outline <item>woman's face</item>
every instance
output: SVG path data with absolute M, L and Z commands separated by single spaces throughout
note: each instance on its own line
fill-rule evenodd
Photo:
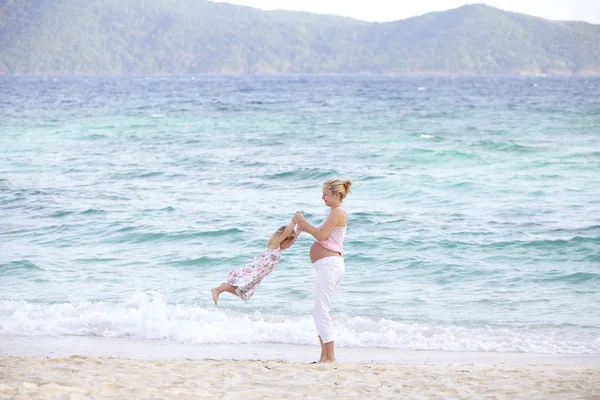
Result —
M 323 186 L 322 191 L 323 193 L 322 198 L 326 205 L 330 207 L 339 205 L 339 194 L 335 194 L 331 192 L 328 188 L 324 187 Z

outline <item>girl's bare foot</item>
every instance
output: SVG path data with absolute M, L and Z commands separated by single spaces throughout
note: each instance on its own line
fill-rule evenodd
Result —
M 216 287 L 211 290 L 212 297 L 215 305 L 217 305 L 218 301 L 219 293 Z

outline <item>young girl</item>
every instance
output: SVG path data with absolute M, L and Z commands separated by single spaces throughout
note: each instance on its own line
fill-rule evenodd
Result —
M 228 292 L 236 295 L 246 302 L 252 297 L 256 289 L 264 278 L 271 273 L 278 264 L 281 257 L 282 251 L 290 247 L 296 239 L 298 233 L 294 231 L 295 222 L 291 222 L 286 226 L 282 226 L 273 233 L 270 238 L 266 249 L 254 258 L 250 263 L 246 264 L 240 268 L 230 271 L 227 282 L 223 283 L 218 287 L 211 289 L 212 297 L 215 305 L 217 304 L 219 295 L 224 292 Z
M 347 229 L 347 217 L 346 212 L 342 207 L 342 202 L 350 192 L 352 182 L 348 180 L 331 179 L 324 182 L 322 189 L 322 199 L 326 206 L 330 208 L 330 213 L 322 223 L 315 227 L 307 222 L 300 211 L 295 214 L 293 221 L 299 224 L 299 228 L 313 236 L 315 240 L 310 249 L 310 258 L 316 272 L 315 298 L 313 312 L 313 316 L 318 337 L 321 344 L 321 354 L 319 362 L 336 362 L 334 348 L 334 335 L 332 321 L 329 314 L 330 306 L 336 289 L 344 276 L 345 268 L 343 256 L 343 244 Z

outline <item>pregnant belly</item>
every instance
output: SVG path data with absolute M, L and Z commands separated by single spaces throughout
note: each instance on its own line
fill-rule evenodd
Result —
M 328 257 L 334 256 L 341 257 L 340 253 L 334 252 L 331 251 L 326 249 L 318 242 L 314 242 L 311 247 L 310 250 L 310 258 L 312 263 L 313 263 L 323 258 Z

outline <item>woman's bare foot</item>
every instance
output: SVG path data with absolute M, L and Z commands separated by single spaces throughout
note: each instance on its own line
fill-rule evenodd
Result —
M 322 359 L 324 360 L 320 360 L 319 363 L 337 363 L 337 360 L 335 359 Z
M 216 287 L 211 290 L 212 297 L 215 305 L 217 305 L 218 302 L 219 292 Z
M 334 348 L 334 343 L 333 341 L 325 343 L 323 343 L 320 336 L 319 337 L 321 344 L 321 356 L 319 362 L 320 363 L 334 363 L 338 362 L 336 360 Z

